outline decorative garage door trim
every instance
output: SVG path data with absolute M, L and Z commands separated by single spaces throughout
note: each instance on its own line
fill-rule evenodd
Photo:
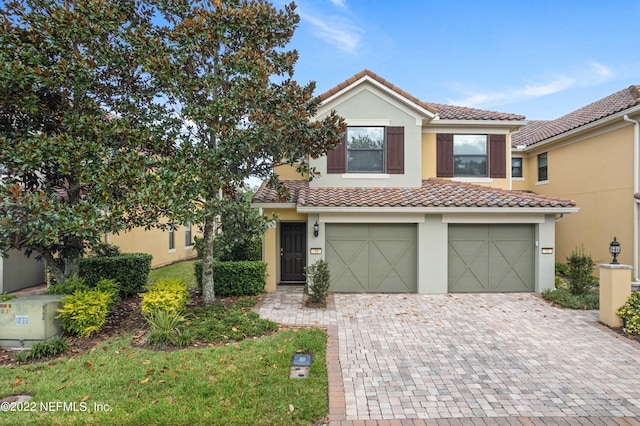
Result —
M 458 225 L 449 225 L 448 260 L 448 286 L 449 292 L 499 292 L 534 291 L 535 287 L 534 272 L 534 225 L 500 224 L 490 224 Z
M 330 268 L 332 284 L 330 290 L 337 292 L 417 292 L 417 228 L 415 224 L 326 224 L 326 259 Z

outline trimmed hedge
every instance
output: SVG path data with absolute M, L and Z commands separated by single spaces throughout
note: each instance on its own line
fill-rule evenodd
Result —
M 120 297 L 127 297 L 138 293 L 144 289 L 148 282 L 148 277 L 151 266 L 152 255 L 144 253 L 125 253 L 117 256 L 109 257 L 92 257 L 80 259 L 80 277 L 84 278 L 86 283 L 91 289 L 102 279 L 112 279 L 120 284 Z
M 266 264 L 261 261 L 239 261 L 235 262 L 229 261 L 224 262 L 220 261 L 215 261 L 213 267 L 215 294 L 220 297 L 237 296 L 245 296 L 261 294 L 265 291 L 266 279 Z M 201 293 L 202 293 L 202 261 L 197 261 L 194 265 L 197 282 Z

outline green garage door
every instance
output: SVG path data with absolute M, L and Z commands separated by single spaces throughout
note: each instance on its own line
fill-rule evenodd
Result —
M 326 259 L 329 264 L 332 282 L 330 290 L 337 292 L 417 292 L 417 248 L 416 244 L 417 230 L 415 225 L 407 224 L 326 224 Z
M 449 292 L 501 292 L 534 291 L 534 225 L 523 225 L 519 224 L 507 225 L 457 225 L 449 225 L 448 262 L 448 286 Z

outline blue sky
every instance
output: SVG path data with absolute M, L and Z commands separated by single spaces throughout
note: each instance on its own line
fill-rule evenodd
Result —
M 522 114 L 529 119 L 554 119 L 633 84 L 640 84 L 640 1 L 546 0 L 459 0 L 411 0 L 296 0 L 301 21 L 289 47 L 297 49 L 300 56 L 294 77 L 300 83 L 316 80 L 318 95 L 366 68 L 424 101 L 458 105 Z M 286 2 L 275 0 L 276 6 L 280 7 Z

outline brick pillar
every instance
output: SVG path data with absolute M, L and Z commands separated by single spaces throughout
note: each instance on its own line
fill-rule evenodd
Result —
M 599 267 L 600 280 L 599 293 L 599 315 L 600 321 L 609 326 L 614 327 L 622 327 L 622 321 L 616 314 L 617 309 L 624 305 L 631 294 L 631 280 L 632 266 L 620 264 L 601 264 Z

